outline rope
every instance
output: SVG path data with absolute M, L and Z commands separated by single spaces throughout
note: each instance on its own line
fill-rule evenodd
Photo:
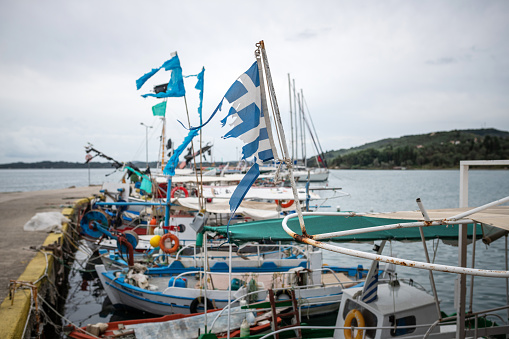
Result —
M 30 308 L 27 317 L 24 327 L 23 332 L 21 338 L 25 338 L 25 333 L 28 326 L 29 321 L 31 317 L 32 310 L 34 309 L 33 304 L 34 302 L 32 290 L 30 287 Z M 36 312 L 38 311 L 37 309 Z
M 80 331 L 94 338 L 100 339 L 100 338 L 82 329 L 76 325 L 70 320 L 65 317 L 65 316 L 61 314 L 57 311 L 45 300 L 41 297 L 39 295 L 38 299 L 39 299 L 44 303 L 58 316 L 63 319 L 68 323 L 73 326 L 76 330 Z

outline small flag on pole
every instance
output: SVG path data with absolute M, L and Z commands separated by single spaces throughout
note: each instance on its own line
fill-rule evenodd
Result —
M 165 101 L 164 101 L 153 106 L 152 108 L 153 116 L 160 116 L 165 117 L 166 107 L 167 102 Z
M 374 269 L 371 275 L 366 279 L 369 279 L 365 281 L 364 288 L 362 292 L 362 295 L 361 300 L 364 302 L 369 303 L 375 301 L 377 298 L 378 281 L 379 269 L 379 262 L 375 261 L 374 265 L 375 265 Z M 370 272 L 371 274 L 371 269 Z

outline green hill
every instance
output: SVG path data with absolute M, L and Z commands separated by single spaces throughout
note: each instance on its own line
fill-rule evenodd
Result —
M 458 168 L 460 160 L 492 160 L 509 159 L 509 132 L 492 129 L 464 130 L 456 130 L 444 132 L 435 132 L 427 134 L 405 136 L 398 138 L 389 138 L 370 143 L 357 147 L 327 152 L 325 156 L 330 165 L 341 168 L 370 168 L 374 169 L 381 168 L 406 167 L 413 168 Z

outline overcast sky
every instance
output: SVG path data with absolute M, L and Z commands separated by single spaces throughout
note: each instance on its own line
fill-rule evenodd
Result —
M 348 148 L 385 138 L 459 129 L 495 128 L 509 132 L 509 1 L 161 1 L 18 1 L 0 1 L 0 163 L 44 161 L 85 161 L 84 146 L 89 142 L 106 154 L 120 161 L 145 160 L 145 128 L 140 122 L 155 126 L 149 130 L 149 160 L 157 160 L 161 120 L 152 116 L 151 108 L 158 100 L 139 96 L 151 88 L 148 83 L 141 91 L 136 91 L 135 80 L 152 68 L 159 67 L 174 51 L 178 51 L 184 75 L 196 74 L 205 66 L 204 117 L 208 117 L 236 78 L 254 62 L 255 43 L 264 39 L 282 117 L 289 137 L 289 111 L 288 72 L 304 96 L 324 151 Z M 215 160 L 234 160 L 240 152 L 241 143 L 220 138 L 227 130 L 220 130 L 219 115 L 203 131 L 203 142 L 213 142 Z M 168 101 L 167 133 L 178 145 L 187 133 L 175 120 L 187 121 L 184 100 L 171 97 Z M 186 80 L 187 100 L 192 122 L 197 122 L 198 93 L 194 88 L 196 77 Z M 161 80 L 168 80 L 166 72 Z

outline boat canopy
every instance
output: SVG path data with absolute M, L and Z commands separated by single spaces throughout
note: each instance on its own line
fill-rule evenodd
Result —
M 365 228 L 418 221 L 423 218 L 408 219 L 400 218 L 390 218 L 388 214 L 360 216 L 332 216 L 308 215 L 304 216 L 307 233 L 311 235 Z M 229 225 L 230 240 L 239 243 L 254 241 L 280 241 L 284 242 L 295 241 L 292 237 L 288 235 L 282 227 L 282 219 L 265 220 Z M 421 241 L 420 233 L 418 228 L 402 228 L 397 229 L 341 236 L 329 240 L 337 242 L 370 242 L 382 240 L 412 241 Z M 459 225 L 435 226 L 423 227 L 425 239 L 441 239 L 447 242 L 457 241 Z M 213 227 L 208 226 L 203 230 L 227 236 L 227 226 Z M 297 234 L 302 234 L 297 217 L 288 221 L 288 227 Z M 480 224 L 476 226 L 476 239 L 481 239 L 483 235 L 483 229 Z M 468 238 L 472 240 L 473 232 L 473 224 L 468 224 Z M 450 216 L 455 214 L 447 214 Z
M 483 224 L 497 227 L 509 231 L 509 206 L 494 206 L 470 215 L 467 218 Z M 472 210 L 472 208 L 457 208 L 453 209 L 445 209 L 429 210 L 428 214 L 431 220 L 442 220 L 467 211 Z M 417 220 L 422 220 L 422 215 L 420 211 L 402 211 L 398 212 L 378 214 L 376 216 L 384 218 L 393 218 Z
M 263 219 L 278 218 L 280 212 L 277 209 L 277 205 L 273 202 L 265 202 L 244 200 L 236 211 L 236 214 L 242 215 L 257 220 Z M 229 214 L 231 213 L 228 199 L 213 199 L 212 201 L 205 204 L 204 209 L 207 212 L 215 214 Z M 199 211 L 200 209 L 198 198 L 192 197 L 186 198 L 179 198 L 171 201 L 176 205 L 183 207 L 188 210 L 194 210 Z M 281 211 L 292 211 L 295 207 L 293 205 L 287 208 L 281 207 Z

